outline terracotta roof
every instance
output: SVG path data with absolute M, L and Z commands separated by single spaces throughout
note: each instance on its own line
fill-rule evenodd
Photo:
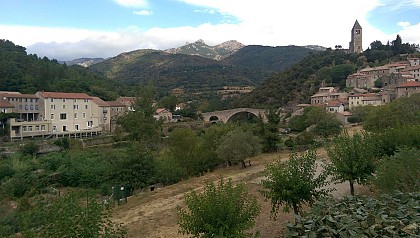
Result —
M 416 70 L 420 69 L 420 65 L 414 65 L 416 66 L 411 66 L 404 69 L 404 71 L 407 71 Z
M 335 107 L 345 104 L 343 103 L 338 100 L 333 100 L 335 101 L 330 101 L 326 103 L 326 106 L 331 107 Z
M 396 86 L 397 88 L 402 87 L 420 87 L 420 82 L 414 81 L 408 81 L 408 82 L 400 84 L 397 86 Z
M 109 105 L 109 104 L 98 97 L 92 97 L 92 101 L 100 107 L 108 107 Z
M 93 98 L 85 93 L 73 93 L 55 92 L 40 92 L 39 95 L 45 98 L 55 98 L 74 99 L 91 99 Z
M 5 92 L 4 92 L 0 93 L 1 98 L 2 97 L 13 98 L 39 98 L 34 94 L 28 94 L 14 93 L 16 92 L 11 93 Z
M 122 103 L 118 101 L 106 101 L 107 104 L 111 107 L 124 107 L 126 106 Z
M 6 101 L 2 100 L 0 100 L 0 108 L 14 108 L 14 105 L 13 105 Z
M 339 112 L 337 113 L 341 114 L 345 116 L 349 116 L 354 115 L 352 113 L 348 111 L 343 111 L 345 112 Z
M 120 97 L 116 100 L 124 103 L 126 102 L 129 103 L 134 103 L 136 99 L 136 97 Z

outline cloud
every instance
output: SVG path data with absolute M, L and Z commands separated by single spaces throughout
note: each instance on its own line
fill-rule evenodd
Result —
M 153 15 L 153 11 L 145 10 L 141 10 L 139 11 L 134 11 L 133 14 L 136 15 L 145 16 L 149 16 Z
M 341 45 L 346 49 L 350 40 L 350 31 L 356 19 L 357 19 L 363 28 L 363 42 L 365 50 L 375 40 L 385 42 L 394 40 L 397 34 L 401 36 L 404 42 L 420 44 L 420 23 L 400 22 L 401 30 L 396 33 L 388 34 L 370 25 L 366 19 L 367 13 L 384 3 L 378 0 L 352 0 L 352 4 L 340 4 L 335 0 L 312 1 L 302 0 L 293 0 L 281 5 L 271 0 L 259 0 L 258 4 L 251 0 L 177 0 L 182 2 L 196 6 L 200 13 L 209 13 L 222 14 L 228 19 L 236 19 L 232 22 L 225 20 L 217 24 L 205 23 L 194 27 L 190 26 L 185 26 L 165 28 L 157 26 L 146 30 L 137 26 L 128 26 L 123 29 L 111 31 L 97 31 L 69 28 L 56 28 L 0 25 L 0 31 L 3 37 L 28 48 L 28 52 L 61 60 L 69 60 L 82 57 L 111 57 L 127 51 L 149 48 L 154 49 L 166 49 L 181 46 L 187 41 L 192 42 L 202 38 L 207 44 L 214 45 L 229 40 L 236 40 L 247 45 L 267 45 L 271 46 L 294 45 L 319 45 L 332 48 L 336 45 Z M 346 11 L 341 9 L 346 5 Z M 147 10 L 138 12 L 147 13 Z M 144 3 L 147 1 L 136 1 Z
M 403 27 L 401 28 L 406 28 L 410 26 L 411 24 L 410 23 L 406 21 L 401 21 L 403 22 L 398 22 L 397 25 Z
M 199 13 L 204 13 L 208 14 L 213 15 L 217 13 L 216 10 L 212 9 L 204 9 L 200 10 L 196 9 L 198 10 L 194 10 L 194 12 Z
M 146 0 L 115 0 L 113 1 L 120 5 L 126 7 L 134 8 L 139 7 L 144 7 L 148 6 L 148 1 Z

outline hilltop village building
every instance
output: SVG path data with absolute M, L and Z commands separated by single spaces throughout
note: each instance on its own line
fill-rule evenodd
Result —
M 311 106 L 317 106 L 324 107 L 326 111 L 337 114 L 337 117 L 345 123 L 348 123 L 347 118 L 352 114 L 347 110 L 360 106 L 365 106 L 370 105 L 375 106 L 384 105 L 396 99 L 409 96 L 414 93 L 420 93 L 420 58 L 407 58 L 407 61 L 396 62 L 376 67 L 366 67 L 353 74 L 348 76 L 346 80 L 346 86 L 349 92 L 340 92 L 337 88 L 329 87 L 321 87 L 317 93 L 311 97 Z M 377 88 L 378 81 L 382 84 L 383 88 Z
M 133 111 L 134 98 L 125 97 L 121 97 L 115 101 L 105 101 L 97 97 L 93 97 L 83 93 L 47 92 L 38 92 L 34 94 L 22 94 L 18 92 L 0 92 L 0 113 L 14 113 L 18 114 L 18 118 L 10 118 L 7 123 L 9 130 L 9 136 L 11 140 L 39 136 L 44 138 L 69 136 L 70 137 L 86 137 L 114 131 L 116 127 L 116 122 L 118 118 L 129 111 Z M 170 112 L 165 114 L 169 121 Z M 2 124 L 3 127 L 7 126 Z

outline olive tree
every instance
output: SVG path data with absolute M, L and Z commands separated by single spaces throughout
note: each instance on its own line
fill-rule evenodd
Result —
M 193 190 L 185 196 L 186 208 L 177 207 L 178 215 L 179 233 L 191 235 L 194 237 L 217 237 L 236 238 L 247 237 L 246 231 L 255 225 L 255 219 L 259 213 L 260 208 L 255 197 L 251 196 L 247 191 L 244 184 L 239 184 L 235 187 L 230 179 L 227 183 L 221 178 L 216 185 L 211 182 L 207 182 L 202 193 L 198 193 Z
M 260 191 L 265 198 L 271 200 L 272 209 L 270 214 L 275 218 L 279 210 L 280 206 L 285 205 L 283 209 L 287 213 L 291 207 L 295 213 L 298 214 L 303 204 L 313 204 L 317 198 L 328 194 L 330 190 L 322 187 L 328 184 L 327 179 L 328 174 L 326 170 L 321 171 L 317 176 L 316 170 L 318 166 L 316 162 L 317 155 L 315 151 L 311 150 L 301 154 L 292 153 L 288 161 L 283 161 L 279 160 L 267 166 L 264 172 L 266 177 L 261 183 L 262 188 Z
M 246 167 L 245 163 L 245 159 L 254 156 L 258 155 L 261 151 L 261 146 L 259 137 L 254 136 L 252 132 L 248 131 L 244 131 L 239 128 L 237 128 L 226 135 L 222 138 L 218 147 L 217 150 L 218 157 L 225 161 L 229 164 L 232 164 L 240 162 L 243 168 Z

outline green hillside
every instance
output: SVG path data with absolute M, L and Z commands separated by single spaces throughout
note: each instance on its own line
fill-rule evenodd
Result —
M 281 46 L 275 47 L 255 45 L 250 45 L 240 49 L 232 55 L 221 61 L 233 65 L 246 67 L 251 68 L 256 68 L 265 70 L 273 72 L 277 72 L 286 69 L 299 62 L 304 58 L 311 52 L 315 51 L 304 47 L 296 46 Z
M 124 84 L 132 85 L 143 84 L 147 82 L 152 81 L 157 88 L 169 89 L 178 88 L 183 88 L 188 92 L 197 92 L 210 89 L 218 89 L 224 86 L 253 86 L 258 85 L 268 76 L 268 72 L 262 70 L 258 70 L 242 67 L 234 66 L 210 59 L 197 56 L 182 54 L 169 54 L 161 51 L 147 50 L 140 50 L 138 51 L 128 52 L 89 67 L 92 71 L 104 74 L 108 77 Z
M 45 57 L 41 59 L 36 55 L 28 55 L 25 48 L 14 44 L 13 42 L 6 40 L 0 40 L 0 91 L 15 91 L 23 93 L 34 93 L 38 91 L 52 91 L 75 92 L 84 92 L 94 96 L 99 96 L 105 99 L 110 100 L 114 99 L 119 95 L 119 90 L 123 91 L 123 87 L 118 82 L 110 80 L 104 77 L 101 77 L 80 66 L 69 66 L 60 64 L 55 60 L 51 60 Z

